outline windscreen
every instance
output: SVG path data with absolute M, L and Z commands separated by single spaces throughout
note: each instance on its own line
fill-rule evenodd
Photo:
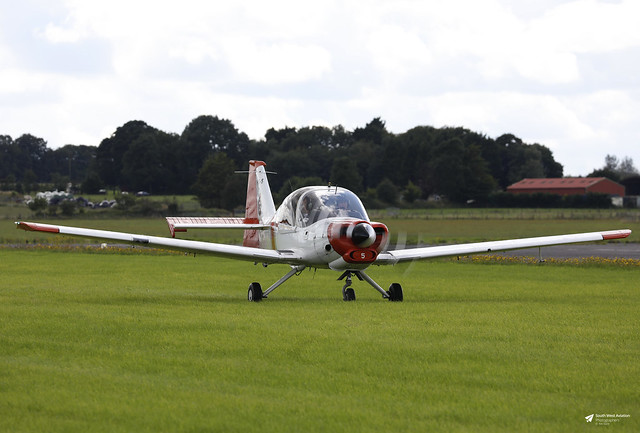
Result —
M 297 202 L 296 217 L 296 224 L 300 227 L 305 227 L 323 219 L 334 217 L 347 217 L 356 218 L 368 221 L 368 216 L 362 204 L 356 195 L 350 191 L 343 188 L 336 188 L 320 187 L 307 190 L 300 196 Z

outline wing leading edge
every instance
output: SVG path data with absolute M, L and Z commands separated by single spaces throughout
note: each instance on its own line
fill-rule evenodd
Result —
M 302 264 L 300 255 L 290 250 L 272 250 L 250 247 L 189 240 L 178 239 L 100 230 L 27 222 L 16 222 L 17 228 L 27 231 L 34 231 L 66 235 L 71 236 L 114 241 L 134 245 L 195 253 L 199 253 L 250 261 L 266 263 L 282 263 L 295 265 Z
M 440 257 L 466 255 L 527 248 L 596 241 L 627 238 L 631 233 L 630 229 L 573 234 L 538 237 L 474 243 L 416 248 L 388 251 L 379 255 L 375 263 L 380 265 L 389 264 L 394 264 L 399 262 Z

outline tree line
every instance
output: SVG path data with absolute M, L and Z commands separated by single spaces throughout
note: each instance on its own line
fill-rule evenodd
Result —
M 389 133 L 383 120 L 377 117 L 350 132 L 340 125 L 331 128 L 322 126 L 270 128 L 262 140 L 251 140 L 229 120 L 205 114 L 192 120 L 180 134 L 167 133 L 138 120 L 126 122 L 97 146 L 67 145 L 55 150 L 48 148 L 45 139 L 26 134 L 14 140 L 8 135 L 0 136 L 0 183 L 3 188 L 29 192 L 34 184 L 49 183 L 62 190 L 67 183 L 75 184 L 86 194 L 105 188 L 133 191 L 143 190 L 153 194 L 196 194 L 205 207 L 233 208 L 243 204 L 247 177 L 235 174 L 235 170 L 246 170 L 250 159 L 265 160 L 269 170 L 278 173 L 269 180 L 277 198 L 281 199 L 292 190 L 305 184 L 335 184 L 346 187 L 363 196 L 369 203 L 394 204 L 401 197 L 408 203 L 432 196 L 443 197 L 454 203 L 487 200 L 489 196 L 526 177 L 561 177 L 564 169 L 546 146 L 536 143 L 528 144 L 512 134 L 504 134 L 494 139 L 461 127 L 444 127 L 418 126 L 399 134 Z

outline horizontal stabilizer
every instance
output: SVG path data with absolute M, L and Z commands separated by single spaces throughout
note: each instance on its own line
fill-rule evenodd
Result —
M 189 229 L 239 229 L 248 230 L 246 229 L 260 230 L 269 229 L 270 225 L 260 224 L 256 219 L 227 217 L 167 217 L 166 219 L 172 237 L 175 237 L 175 232 L 185 232 Z

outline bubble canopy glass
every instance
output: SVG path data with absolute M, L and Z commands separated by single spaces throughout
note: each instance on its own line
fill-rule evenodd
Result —
M 327 218 L 336 217 L 348 217 L 369 221 L 368 216 L 359 198 L 349 190 L 338 187 L 316 187 L 301 188 L 288 196 L 281 204 L 275 217 L 275 222 L 301 227 L 305 227 Z

